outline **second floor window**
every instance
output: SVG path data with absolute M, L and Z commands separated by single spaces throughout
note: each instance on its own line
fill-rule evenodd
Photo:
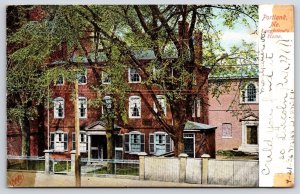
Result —
M 141 118 L 141 98 L 138 96 L 131 96 L 129 99 L 129 118 Z
M 131 68 L 129 68 L 128 73 L 129 83 L 139 83 L 141 82 L 141 78 L 139 74 L 138 73 L 137 69 Z
M 194 99 L 192 107 L 192 117 L 194 117 L 199 118 L 201 114 L 201 100 L 199 98 L 195 98 L 197 99 Z
M 79 97 L 78 100 L 79 116 L 79 118 L 87 118 L 87 99 L 84 97 Z
M 54 118 L 64 118 L 64 99 L 60 97 L 58 97 L 54 99 Z
M 166 99 L 164 95 L 156 95 L 156 97 L 163 111 L 164 115 L 168 114 L 167 113 Z M 155 104 L 155 102 L 153 108 L 155 112 L 157 112 L 157 108 Z
M 111 110 L 112 106 L 112 102 L 113 104 L 112 97 L 110 96 L 105 96 L 103 99 L 102 104 L 103 102 L 102 107 L 102 114 L 105 114 L 108 109 L 108 112 L 110 108 Z
M 257 89 L 255 84 L 251 83 L 247 85 L 246 85 L 245 89 L 241 91 L 241 101 L 244 102 L 257 102 Z

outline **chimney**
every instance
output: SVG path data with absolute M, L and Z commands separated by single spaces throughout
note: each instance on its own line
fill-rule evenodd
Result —
M 188 22 L 178 21 L 178 29 L 179 37 L 179 41 L 181 45 L 185 45 L 188 46 L 188 38 L 189 24 Z
M 202 65 L 203 54 L 202 37 L 202 32 L 198 32 L 200 31 L 194 33 L 194 47 L 195 59 L 195 63 L 201 65 Z

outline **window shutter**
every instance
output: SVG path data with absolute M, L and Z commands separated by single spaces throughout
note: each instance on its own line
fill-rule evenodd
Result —
M 72 133 L 72 150 L 75 150 L 75 133 Z
M 155 152 L 154 147 L 154 134 L 149 134 L 149 153 L 154 153 Z
M 63 138 L 64 146 L 64 150 L 67 150 L 67 144 L 68 142 L 67 137 L 67 133 L 62 134 L 64 135 L 64 140 Z
M 166 135 L 166 152 L 170 152 L 171 150 L 171 139 L 169 135 Z
M 140 135 L 141 141 L 141 150 L 139 151 L 144 152 L 145 152 L 145 147 L 144 145 L 145 143 L 144 144 L 145 140 L 144 136 L 146 135 L 142 134 Z
M 52 133 L 50 135 L 50 149 L 54 149 L 54 135 L 56 134 Z
M 126 152 L 129 152 L 129 134 L 125 134 L 124 148 L 125 153 Z

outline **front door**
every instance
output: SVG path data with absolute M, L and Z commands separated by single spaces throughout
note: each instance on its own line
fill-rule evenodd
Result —
M 188 154 L 188 156 L 194 158 L 195 156 L 194 152 L 195 144 L 194 146 L 195 140 L 194 142 L 195 136 L 194 138 L 194 133 L 184 133 L 184 153 Z
M 95 160 L 106 159 L 107 159 L 107 145 L 106 136 L 104 135 L 92 135 L 91 138 L 91 159 Z

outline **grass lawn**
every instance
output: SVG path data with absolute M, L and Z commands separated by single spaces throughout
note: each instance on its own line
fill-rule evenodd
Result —
M 216 153 L 216 159 L 223 160 L 254 160 L 258 160 L 258 154 L 252 154 L 244 152 L 231 150 L 218 150 Z

